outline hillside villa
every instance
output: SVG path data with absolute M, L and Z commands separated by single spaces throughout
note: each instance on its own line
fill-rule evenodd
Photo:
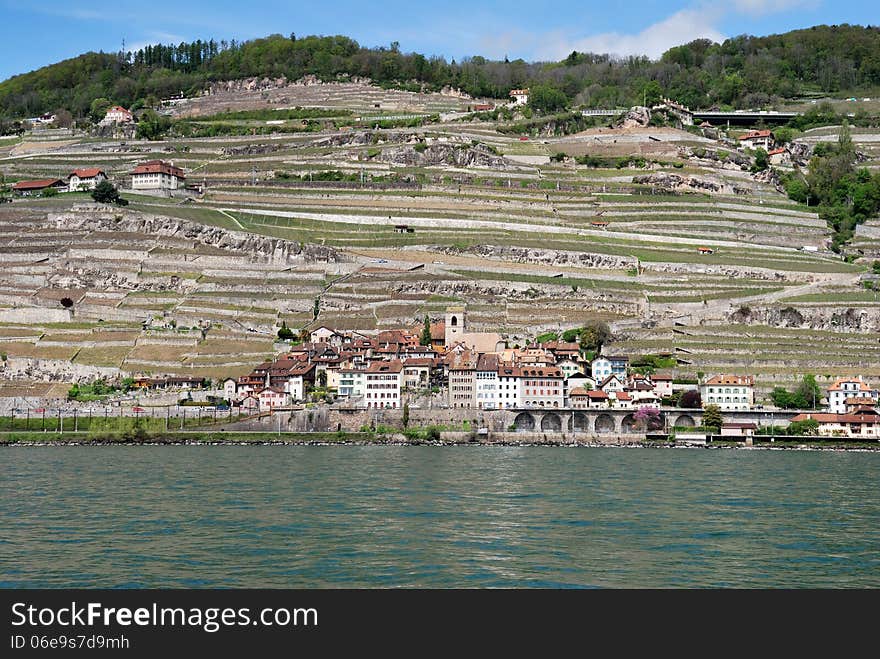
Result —
M 103 119 L 98 123 L 101 125 L 108 125 L 114 123 L 120 124 L 125 123 L 130 123 L 134 121 L 133 113 L 121 106 L 116 105 L 109 108 L 108 109 Z
M 775 146 L 775 140 L 772 131 L 768 130 L 752 130 L 739 137 L 740 146 L 744 148 L 753 149 L 762 148 L 769 152 Z
M 131 178 L 132 190 L 176 190 L 184 187 L 185 175 L 182 169 L 162 160 L 151 160 L 136 166 L 130 174 Z
M 107 179 L 106 174 L 98 168 L 84 168 L 82 169 L 76 169 L 71 172 L 68 178 L 68 191 L 72 192 L 94 190 L 98 184 Z

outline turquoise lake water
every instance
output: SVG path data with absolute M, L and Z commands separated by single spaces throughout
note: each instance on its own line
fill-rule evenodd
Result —
M 880 453 L 593 448 L 473 447 L 122 446 L 118 447 L 4 447 L 0 475 L 0 586 L 7 587 L 667 587 L 880 587 Z

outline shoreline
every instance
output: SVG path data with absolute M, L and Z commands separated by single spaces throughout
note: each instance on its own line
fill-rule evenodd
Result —
M 880 443 L 865 443 L 828 440 L 813 442 L 762 442 L 749 446 L 742 442 L 713 442 L 698 444 L 670 441 L 631 440 L 598 442 L 594 441 L 543 441 L 415 439 L 396 434 L 371 436 L 364 433 L 281 433 L 236 433 L 192 431 L 141 437 L 102 434 L 97 436 L 88 433 L 18 432 L 0 433 L 0 447 L 124 446 L 370 446 L 515 447 L 599 448 L 687 449 L 718 450 L 791 450 L 845 452 L 880 452 Z

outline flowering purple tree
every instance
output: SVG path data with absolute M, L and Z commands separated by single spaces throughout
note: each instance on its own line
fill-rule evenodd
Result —
M 648 431 L 659 430 L 663 425 L 660 417 L 660 413 L 657 408 L 645 406 L 638 409 L 634 416 L 635 422 L 635 427 Z

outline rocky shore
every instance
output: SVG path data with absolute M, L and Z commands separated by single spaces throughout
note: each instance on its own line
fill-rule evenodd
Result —
M 86 433 L 72 434 L 10 432 L 0 434 L 0 446 L 14 447 L 109 446 L 244 446 L 253 445 L 270 446 L 274 445 L 293 446 L 419 446 L 522 447 L 597 448 L 642 448 L 732 450 L 794 450 L 846 452 L 880 452 L 880 444 L 821 441 L 807 442 L 768 442 L 751 446 L 736 442 L 697 444 L 670 441 L 641 440 L 605 441 L 538 441 L 488 440 L 413 439 L 400 435 L 371 435 L 364 433 L 285 433 L 280 436 L 274 433 L 174 433 L 143 438 L 132 438 L 120 436 L 90 436 Z

